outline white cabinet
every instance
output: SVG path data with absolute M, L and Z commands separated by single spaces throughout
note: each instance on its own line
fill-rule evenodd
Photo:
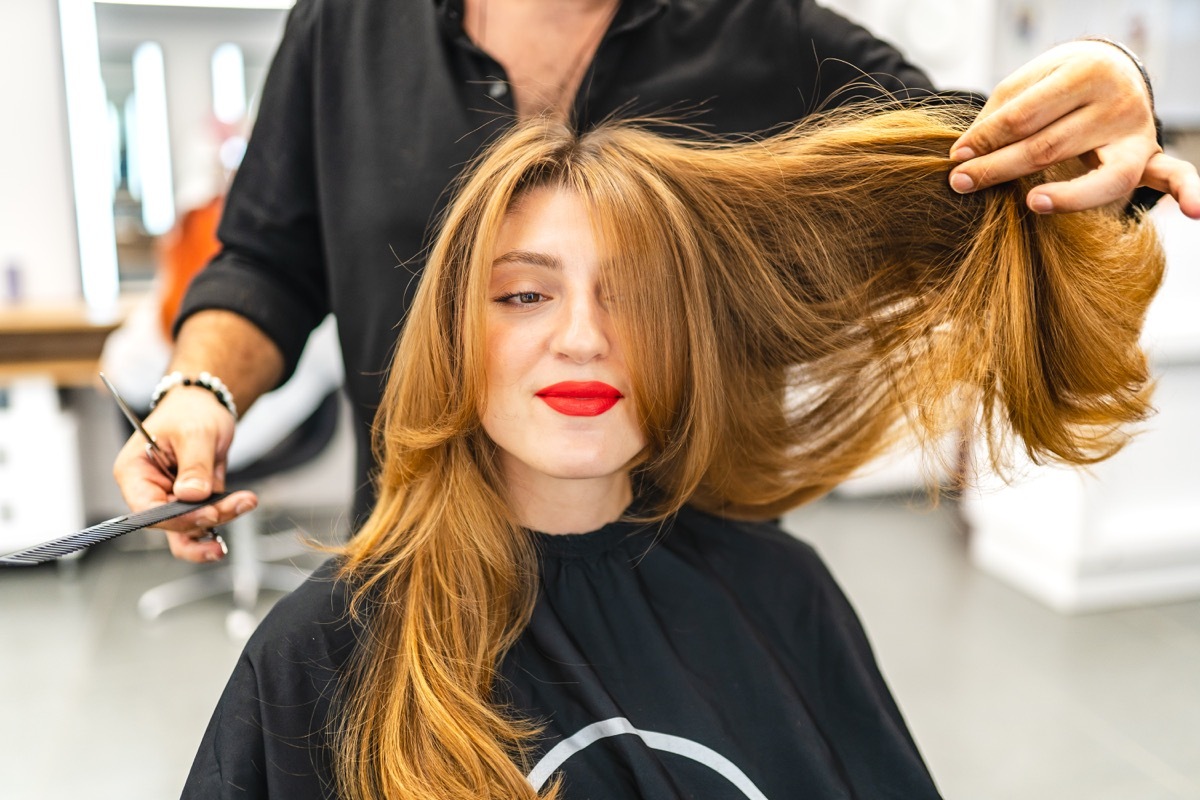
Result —
M 60 407 L 58 390 L 50 377 L 31 376 L 0 382 L 0 554 L 22 549 L 54 537 L 68 534 L 84 526 L 77 421 L 71 412 Z
M 971 525 L 972 558 L 978 567 L 1011 583 L 1058 610 L 1072 612 L 1200 597 L 1200 417 L 1200 269 L 1200 223 L 1185 219 L 1172 201 L 1164 201 L 1154 212 L 1167 252 L 1169 272 L 1148 316 L 1144 337 L 1158 382 L 1153 400 L 1158 412 L 1141 426 L 1139 435 L 1119 454 L 1087 471 L 1028 466 L 1018 483 L 1007 487 L 984 475 L 980 487 L 964 496 L 964 513 Z

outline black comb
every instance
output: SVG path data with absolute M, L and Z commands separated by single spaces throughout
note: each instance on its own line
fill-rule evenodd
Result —
M 215 493 L 205 500 L 196 502 L 175 501 L 139 512 L 110 519 L 66 536 L 54 539 L 32 547 L 0 556 L 0 565 L 13 566 L 26 566 L 52 561 L 90 546 L 141 529 L 151 527 L 165 521 L 217 502 L 229 493 Z

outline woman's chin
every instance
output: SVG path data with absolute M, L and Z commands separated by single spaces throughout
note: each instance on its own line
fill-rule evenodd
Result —
M 569 460 L 543 465 L 541 471 L 546 477 L 559 480 L 582 481 L 593 480 L 598 481 L 627 479 L 628 471 L 624 468 L 626 462 L 610 459 L 593 461 L 589 460 L 583 461 Z

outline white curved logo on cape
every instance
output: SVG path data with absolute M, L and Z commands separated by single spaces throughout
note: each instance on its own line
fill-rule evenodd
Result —
M 736 765 L 710 748 L 685 738 L 656 732 L 637 729 L 625 718 L 610 718 L 585 727 L 572 736 L 560 742 L 544 755 L 527 777 L 534 789 L 539 791 L 554 773 L 572 756 L 599 740 L 618 735 L 629 734 L 639 737 L 651 749 L 671 753 L 689 758 L 712 769 L 738 788 L 748 800 L 768 800 L 765 796 Z

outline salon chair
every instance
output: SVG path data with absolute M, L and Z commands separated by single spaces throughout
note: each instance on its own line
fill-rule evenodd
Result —
M 231 593 L 235 604 L 226 621 L 231 637 L 246 637 L 257 623 L 254 612 L 260 590 L 288 592 L 304 581 L 305 573 L 295 566 L 270 563 L 311 551 L 302 544 L 303 532 L 264 533 L 264 522 L 283 513 L 348 507 L 352 496 L 353 456 L 349 417 L 338 395 L 344 377 L 334 318 L 328 317 L 312 334 L 291 378 L 282 386 L 260 398 L 241 419 L 228 458 L 227 487 L 253 489 L 259 496 L 259 508 L 221 528 L 231 552 L 221 564 L 201 567 L 192 575 L 149 589 L 140 596 L 137 607 L 142 617 L 152 620 L 169 610 L 200 599 Z M 166 343 L 153 343 L 156 319 L 149 307 L 133 314 L 141 326 L 127 323 L 105 345 L 105 371 L 129 401 L 148 397 L 156 377 L 165 370 L 170 351 Z M 345 486 L 329 476 L 345 476 Z
M 137 603 L 139 614 L 150 621 L 169 610 L 198 600 L 231 593 L 234 607 L 226 618 L 227 630 L 233 638 L 245 638 L 257 623 L 255 612 L 261 591 L 289 592 L 298 587 L 308 575 L 306 571 L 294 565 L 272 563 L 310 552 L 302 540 L 305 533 L 297 528 L 266 534 L 262 524 L 272 513 L 307 505 L 304 488 L 289 490 L 299 471 L 313 469 L 322 453 L 333 443 L 339 425 L 340 409 L 339 393 L 336 389 L 326 395 L 307 419 L 254 462 L 229 472 L 226 483 L 231 488 L 247 488 L 257 491 L 260 501 L 259 508 L 234 520 L 221 529 L 231 551 L 222 563 L 200 569 L 193 574 L 160 585 L 143 592 Z

